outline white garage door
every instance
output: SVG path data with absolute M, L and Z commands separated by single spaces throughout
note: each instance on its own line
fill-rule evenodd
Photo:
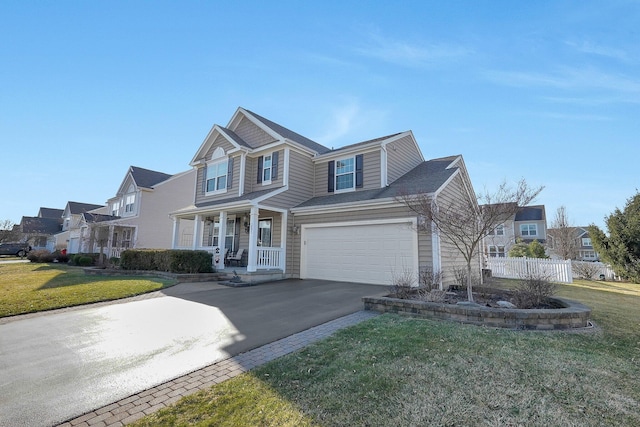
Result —
M 417 234 L 411 220 L 402 220 L 402 222 L 358 223 L 324 224 L 303 226 L 302 241 L 301 278 L 309 278 L 387 285 L 392 283 L 393 276 L 401 274 L 406 271 L 418 272 Z

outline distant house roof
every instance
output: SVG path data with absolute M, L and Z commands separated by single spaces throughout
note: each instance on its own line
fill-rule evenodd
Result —
M 322 154 L 330 151 L 330 149 L 312 140 L 286 128 L 249 110 L 244 109 L 255 118 L 284 138 L 294 141 L 312 150 Z
M 38 217 L 45 218 L 51 218 L 60 219 L 65 211 L 62 209 L 40 207 L 38 215 Z
M 69 201 L 68 204 L 69 209 L 71 214 L 81 214 L 85 212 L 104 207 L 103 205 L 99 205 L 84 203 L 75 202 Z
M 52 235 L 60 232 L 62 228 L 62 218 L 23 217 L 22 218 L 20 226 L 23 233 Z
M 544 205 L 537 205 L 533 206 L 527 206 L 519 208 L 519 209 L 515 216 L 515 221 L 537 221 L 546 220 L 545 213 Z
M 108 215 L 102 214 L 98 214 L 86 212 L 82 214 L 85 221 L 89 223 L 95 223 L 113 220 L 121 218 L 118 216 Z
M 308 200 L 295 207 L 297 208 L 314 207 L 319 206 L 358 202 L 367 200 L 384 199 L 397 197 L 403 194 L 428 194 L 433 193 L 439 189 L 459 169 L 455 167 L 448 168 L 457 156 L 437 159 L 435 159 L 423 162 L 388 186 L 384 188 L 360 191 L 347 192 L 315 197 Z
M 133 178 L 137 186 L 145 188 L 151 188 L 155 185 L 168 179 L 172 177 L 172 175 L 139 167 L 135 166 L 131 166 L 130 169 Z

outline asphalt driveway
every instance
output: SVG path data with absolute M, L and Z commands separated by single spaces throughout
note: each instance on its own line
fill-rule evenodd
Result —
M 245 288 L 231 288 L 213 284 L 183 284 L 167 289 L 156 298 L 50 313 L 8 322 L 0 325 L 0 426 L 50 426 L 221 360 L 362 309 L 361 296 L 385 294 L 386 288 L 380 286 L 312 280 L 287 280 Z

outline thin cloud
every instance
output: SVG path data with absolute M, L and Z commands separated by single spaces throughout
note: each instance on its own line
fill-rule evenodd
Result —
M 620 74 L 605 73 L 592 68 L 574 68 L 564 67 L 554 74 L 502 71 L 490 71 L 485 74 L 486 78 L 498 84 L 521 87 L 548 87 L 569 90 L 598 90 L 611 91 L 630 96 L 635 99 L 640 96 L 640 81 Z
M 416 44 L 384 37 L 378 34 L 371 34 L 369 42 L 364 46 L 355 49 L 355 52 L 361 55 L 381 60 L 385 62 L 404 65 L 431 65 L 449 62 L 453 60 L 468 56 L 473 52 L 469 49 L 461 45 L 442 43 Z
M 375 125 L 381 123 L 386 115 L 383 111 L 375 110 L 363 110 L 357 100 L 349 99 L 344 104 L 334 107 L 331 111 L 328 125 L 324 127 L 327 132 L 313 139 L 326 146 L 341 145 L 339 142 L 356 135 L 362 129 L 370 129 Z M 345 143 L 359 142 L 354 139 Z
M 570 41 L 566 41 L 565 44 L 571 47 L 580 52 L 587 54 L 602 56 L 617 59 L 623 61 L 628 61 L 629 59 L 628 53 L 620 49 L 614 48 L 607 46 L 595 44 L 589 41 L 582 41 L 578 42 Z

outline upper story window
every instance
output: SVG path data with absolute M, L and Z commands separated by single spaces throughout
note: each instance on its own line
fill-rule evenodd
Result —
M 270 184 L 278 178 L 278 170 L 279 152 L 274 152 L 268 155 L 260 156 L 258 159 L 258 173 L 257 182 L 266 185 Z
M 117 202 L 113 202 L 111 206 L 111 215 L 113 216 L 117 216 L 119 215 L 120 207 L 120 201 L 115 201 Z
M 585 247 L 592 247 L 592 243 L 591 238 L 582 238 L 582 246 Z
M 520 227 L 520 232 L 521 236 L 537 236 L 537 224 L 521 224 Z
M 328 162 L 328 192 L 338 192 L 354 190 L 363 187 L 363 155 L 358 155 Z
M 132 213 L 134 212 L 135 202 L 135 194 L 130 194 L 126 196 L 125 197 L 124 209 L 125 213 Z
M 227 187 L 228 161 L 227 158 L 222 161 L 218 162 L 207 165 L 206 174 L 206 184 L 205 188 L 207 193 L 220 192 L 226 191 Z
M 501 224 L 497 226 L 489 233 L 491 235 L 502 236 L 505 234 L 504 230 L 504 226 L 505 225 Z

